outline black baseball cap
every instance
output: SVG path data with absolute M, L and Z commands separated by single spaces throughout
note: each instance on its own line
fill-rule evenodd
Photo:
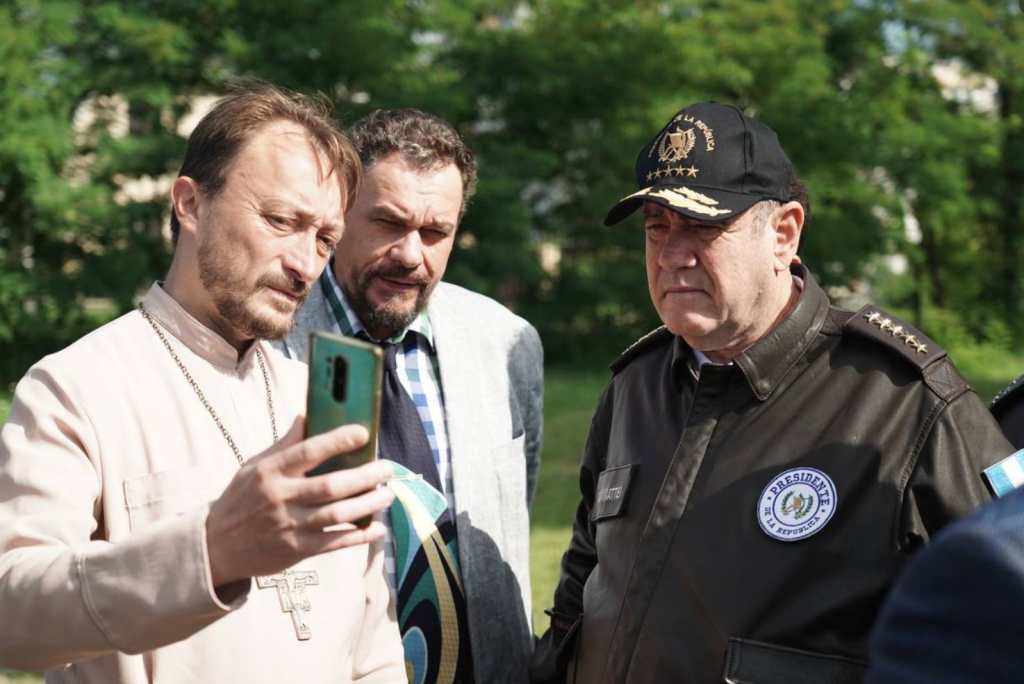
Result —
M 726 222 L 761 200 L 789 201 L 789 186 L 793 173 L 791 164 L 782 149 L 775 132 L 767 126 L 745 115 L 736 107 L 713 102 L 701 102 L 681 109 L 641 151 L 635 165 L 638 190 L 619 201 L 607 214 L 603 224 L 610 226 L 620 222 L 646 202 L 654 202 L 692 218 L 711 223 Z

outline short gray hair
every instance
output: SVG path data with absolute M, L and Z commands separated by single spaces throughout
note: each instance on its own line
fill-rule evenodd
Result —
M 757 202 L 743 213 L 749 214 L 755 225 L 755 229 L 760 230 L 767 222 L 770 216 L 782 204 L 776 200 L 767 199 Z

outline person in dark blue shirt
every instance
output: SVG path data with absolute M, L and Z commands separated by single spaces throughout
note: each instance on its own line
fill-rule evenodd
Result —
M 910 565 L 890 595 L 874 631 L 871 644 L 871 667 L 866 684 L 891 684 L 973 682 L 996 684 L 1024 681 L 1024 537 L 1024 490 L 1018 489 L 944 530 Z

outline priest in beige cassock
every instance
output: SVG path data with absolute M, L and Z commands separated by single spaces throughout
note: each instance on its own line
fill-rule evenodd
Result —
M 18 384 L 8 420 L 0 433 L 0 666 L 47 670 L 47 682 L 404 682 L 402 650 L 382 569 L 380 521 L 361 529 L 348 522 L 385 509 L 393 498 L 384 484 L 391 470 L 382 462 L 308 479 L 303 474 L 323 459 L 365 444 L 367 432 L 353 425 L 302 441 L 306 366 L 282 357 L 264 340 L 283 336 L 337 240 L 360 173 L 358 158 L 325 111 L 302 97 L 261 85 L 222 100 L 190 136 L 184 162 L 171 194 L 176 251 L 166 280 L 152 286 L 137 308 L 35 365 Z

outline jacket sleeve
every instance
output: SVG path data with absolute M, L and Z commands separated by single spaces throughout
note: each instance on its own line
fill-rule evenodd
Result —
M 992 499 L 982 473 L 985 468 L 1009 455 L 1014 451 L 985 407 L 973 391 L 966 391 L 952 399 L 941 412 L 926 435 L 906 490 L 901 537 L 897 542 L 908 551 L 920 543 L 926 542 L 943 527 Z
M 366 607 L 363 621 L 354 650 L 352 680 L 361 684 L 386 683 L 405 681 L 406 674 L 403 648 L 395 614 L 391 591 L 385 576 L 383 565 L 384 552 L 382 542 L 376 542 L 369 547 L 367 565 L 363 580 L 366 599 Z
M 571 655 L 583 612 L 583 591 L 587 580 L 599 561 L 595 541 L 596 531 L 591 516 L 598 476 L 605 462 L 610 424 L 611 387 L 602 396 L 591 424 L 580 469 L 580 483 L 581 499 L 577 507 L 570 544 L 561 561 L 561 573 L 554 597 L 554 606 L 549 612 L 552 624 L 537 644 L 530 668 L 531 682 L 545 684 L 564 681 L 568 659 Z
M 117 544 L 103 539 L 101 493 L 102 462 L 98 437 L 94 434 L 84 402 L 74 400 L 74 382 L 60 380 L 39 364 L 18 384 L 8 420 L 0 432 L 0 613 L 0 665 L 22 669 L 49 669 L 114 651 L 137 653 L 184 639 L 244 602 L 246 591 L 230 607 L 219 600 L 212 585 L 205 535 L 206 509 L 155 523 Z
M 956 682 L 1019 682 L 1023 665 L 1020 646 L 1020 606 L 1024 605 L 1024 547 L 1021 543 L 1020 515 L 1009 520 L 1013 525 L 994 526 L 972 519 L 969 524 L 952 528 L 915 559 L 894 589 L 882 612 L 871 642 L 871 665 L 866 684 L 952 684 Z
M 537 479 L 541 459 L 543 424 L 543 350 L 540 338 L 537 332 L 532 326 L 527 324 L 516 343 L 515 355 L 521 358 L 515 363 L 521 372 L 520 377 L 513 379 L 518 388 L 525 435 L 526 478 L 527 488 L 527 507 L 531 506 L 536 491 Z

